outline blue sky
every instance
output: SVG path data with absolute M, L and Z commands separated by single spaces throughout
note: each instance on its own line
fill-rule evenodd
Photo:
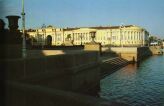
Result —
M 26 23 L 26 28 L 34 28 L 41 27 L 42 24 L 51 25 L 58 27 L 77 27 L 82 26 L 80 27 L 89 26 L 100 26 L 115 25 L 119 25 L 122 23 L 126 25 L 127 24 L 132 24 L 140 26 L 146 28 L 151 34 L 159 36 L 163 38 L 164 38 L 164 0 L 25 0 Z M 7 15 L 20 15 L 21 11 L 21 0 L 5 0 L 4 4 L 5 10 L 5 14 L 0 18 L 4 18 Z M 21 23 L 21 20 L 18 22 Z

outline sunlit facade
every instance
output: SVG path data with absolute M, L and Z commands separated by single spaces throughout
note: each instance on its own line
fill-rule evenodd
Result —
M 47 28 L 42 28 L 30 30 L 27 31 L 31 38 L 33 38 L 32 44 L 35 45 L 47 45 L 48 43 L 48 42 L 52 44 L 50 45 L 57 45 L 55 46 L 66 45 L 64 46 L 71 45 L 83 45 L 87 43 L 91 42 L 91 35 L 93 31 L 95 35 L 95 41 L 100 43 L 103 45 L 122 46 L 140 46 L 147 45 L 149 36 L 149 32 L 145 29 L 138 26 L 132 25 L 126 25 L 124 26 L 117 26 L 99 27 L 89 27 L 71 28 L 56 28 L 51 26 L 45 27 Z

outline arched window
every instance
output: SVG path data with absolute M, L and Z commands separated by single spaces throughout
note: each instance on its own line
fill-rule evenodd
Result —
M 47 45 L 50 46 L 52 45 L 52 37 L 53 36 L 49 35 L 47 37 Z

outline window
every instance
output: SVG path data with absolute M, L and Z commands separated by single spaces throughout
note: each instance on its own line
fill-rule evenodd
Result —
M 61 41 L 61 34 L 57 34 L 56 37 L 56 39 L 57 41 Z

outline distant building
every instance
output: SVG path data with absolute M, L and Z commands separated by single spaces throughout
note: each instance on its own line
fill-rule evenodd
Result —
M 149 36 L 149 32 L 145 29 L 138 26 L 132 25 L 126 25 L 124 26 L 115 26 L 101 27 L 103 26 L 97 27 L 88 27 L 70 28 L 57 28 L 50 26 L 45 28 L 33 29 L 28 30 L 27 32 L 32 39 L 33 37 L 33 45 L 57 45 L 55 46 L 62 45 L 70 45 L 68 44 L 77 45 L 83 45 L 91 41 L 91 36 L 92 32 L 95 32 L 95 41 L 100 43 L 103 45 L 122 46 L 140 46 L 147 45 L 148 43 Z
M 150 45 L 155 46 L 159 45 L 158 42 L 151 42 Z

